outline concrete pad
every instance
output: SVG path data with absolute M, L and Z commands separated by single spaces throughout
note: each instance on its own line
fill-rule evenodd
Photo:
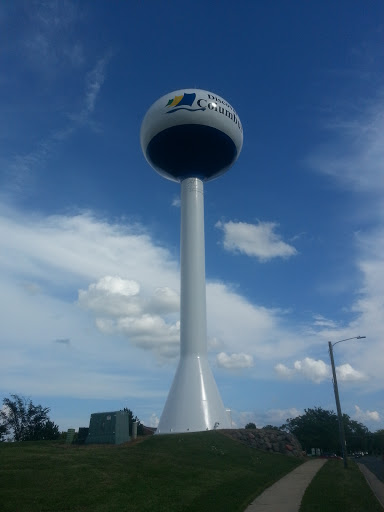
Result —
M 363 474 L 372 490 L 384 509 L 384 483 L 379 480 L 365 465 L 361 463 L 357 463 L 360 470 Z
M 300 507 L 302 498 L 307 487 L 317 472 L 325 463 L 327 459 L 313 459 L 301 465 L 268 488 L 260 495 L 246 508 L 245 512 L 298 512 Z

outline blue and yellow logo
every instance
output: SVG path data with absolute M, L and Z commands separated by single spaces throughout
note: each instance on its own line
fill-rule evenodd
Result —
M 173 113 L 179 110 L 187 110 L 192 112 L 202 110 L 202 111 L 206 110 L 206 107 L 192 108 L 194 101 L 195 103 L 196 95 L 195 93 L 185 93 L 182 95 L 176 96 L 172 99 L 170 99 L 166 105 L 169 109 L 166 113 Z

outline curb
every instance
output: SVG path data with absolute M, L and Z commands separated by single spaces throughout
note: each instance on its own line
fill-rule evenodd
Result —
M 379 480 L 365 465 L 361 463 L 357 463 L 360 470 L 364 476 L 369 486 L 373 492 L 380 504 L 384 509 L 384 483 Z

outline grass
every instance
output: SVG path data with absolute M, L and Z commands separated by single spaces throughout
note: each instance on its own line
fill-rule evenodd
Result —
M 309 485 L 304 495 L 299 512 L 383 512 L 383 509 L 377 500 L 358 467 L 353 461 L 349 461 L 348 468 L 344 470 L 343 461 L 339 460 L 329 460 L 320 470 Z
M 294 458 L 255 450 L 239 443 L 218 432 L 211 431 L 178 435 L 154 436 L 140 443 L 117 446 L 106 445 L 78 446 L 55 442 L 0 443 L 0 502 L 2 512 L 110 512 L 139 510 L 143 512 L 222 512 L 226 510 L 233 512 L 242 512 L 251 501 L 266 488 L 302 462 Z

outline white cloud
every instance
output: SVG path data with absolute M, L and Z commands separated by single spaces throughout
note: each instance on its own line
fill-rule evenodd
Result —
M 0 215 L 0 232 L 2 236 L 0 243 L 0 263 L 9 275 L 15 275 L 24 282 L 34 283 L 44 288 L 49 283 L 64 287 L 72 287 L 98 280 L 107 275 L 138 282 L 146 294 L 150 289 L 151 295 L 155 288 L 170 287 L 178 290 L 179 282 L 176 262 L 172 260 L 168 251 L 153 244 L 151 238 L 139 225 L 110 224 L 87 213 L 64 216 L 52 216 L 45 218 L 33 215 L 24 217 L 13 211 L 3 211 Z M 140 253 L 140 258 L 135 257 Z
M 367 336 L 365 339 L 347 341 L 337 346 L 335 350 L 335 356 L 337 360 L 342 356 L 347 358 L 352 367 L 359 366 L 359 373 L 345 365 L 340 366 L 341 380 L 365 380 L 365 389 L 375 390 L 383 388 L 384 382 L 383 378 L 382 359 L 376 355 L 384 352 L 383 328 L 384 305 L 384 228 L 379 226 L 372 230 L 364 232 L 358 232 L 355 236 L 357 247 L 356 265 L 360 272 L 360 289 L 357 289 L 349 312 L 353 315 L 353 319 L 347 324 L 342 326 L 334 325 L 319 325 L 315 335 L 327 340 L 337 341 L 359 335 Z
M 294 371 L 315 382 L 319 383 L 323 380 L 327 379 L 330 375 L 330 371 L 328 366 L 321 360 L 315 360 L 311 358 L 307 357 L 300 361 L 295 361 L 294 366 Z
M 101 396 L 108 396 L 119 381 L 118 397 L 126 385 L 114 378 L 107 387 L 103 368 L 115 365 L 117 371 L 127 359 L 136 370 L 149 364 L 150 359 L 134 350 L 141 348 L 155 355 L 158 361 L 175 358 L 179 350 L 179 267 L 168 251 L 154 243 L 149 234 L 139 225 L 115 224 L 96 218 L 90 213 L 44 217 L 32 215 L 25 216 L 16 211 L 3 207 L 0 211 L 0 280 L 2 295 L 7 297 L 1 313 L 3 337 L 0 341 L 4 360 L 0 373 L 9 386 L 20 372 L 24 375 L 16 389 L 22 389 L 23 381 L 27 389 L 29 379 L 34 381 L 30 392 L 45 392 L 49 382 L 53 392 L 81 393 L 80 388 L 65 385 L 65 374 L 77 375 L 77 368 L 84 376 L 77 380 L 92 382 L 100 370 L 100 382 L 105 386 Z M 207 290 L 209 346 L 211 350 L 244 356 L 228 356 L 234 365 L 249 365 L 253 357 L 272 358 L 277 344 L 280 352 L 285 358 L 297 343 L 296 336 L 288 337 L 280 323 L 280 312 L 254 305 L 224 284 L 207 282 Z M 43 375 L 36 370 L 42 367 L 41 355 L 37 366 L 36 359 L 39 350 L 46 354 L 47 366 L 57 367 L 53 377 L 48 369 Z M 55 357 L 60 357 L 62 366 L 57 366 Z M 55 342 L 51 340 L 70 340 L 70 343 Z M 131 384 L 130 391 L 137 392 L 136 386 Z M 97 386 L 93 388 L 92 395 L 101 389 Z M 17 319 L 23 310 L 22 323 Z
M 86 91 L 85 98 L 85 112 L 89 114 L 93 112 L 95 107 L 95 103 L 100 91 L 100 89 L 105 79 L 105 66 L 108 61 L 108 57 L 104 57 L 99 59 L 95 66 L 89 73 L 87 77 Z
M 358 214 L 359 226 L 371 226 L 362 228 L 355 234 L 357 252 L 355 260 L 356 266 L 360 271 L 360 286 L 355 291 L 355 296 L 349 312 L 353 314 L 353 319 L 341 328 L 329 326 L 319 330 L 318 334 L 333 340 L 341 339 L 360 334 L 367 337 L 367 339 L 342 343 L 342 353 L 347 355 L 352 366 L 359 366 L 362 374 L 366 375 L 365 389 L 377 390 L 383 388 L 383 380 L 382 359 L 376 355 L 384 352 L 383 328 L 384 308 L 384 229 L 383 221 L 382 194 L 384 187 L 383 173 L 384 159 L 384 97 L 381 90 L 375 97 L 369 100 L 365 96 L 363 106 L 356 101 L 348 114 L 340 114 L 337 119 L 333 117 L 326 127 L 330 136 L 330 141 L 325 147 L 317 148 L 307 160 L 312 169 L 331 176 L 345 188 L 349 188 L 356 192 L 352 216 Z M 348 379 L 352 375 L 347 369 Z
M 84 53 L 82 45 L 79 41 L 74 40 L 74 35 L 73 30 L 69 31 L 67 27 L 72 26 L 81 19 L 80 9 L 77 4 L 69 1 L 63 2 L 29 2 L 25 11 L 24 39 L 20 41 L 24 55 L 33 65 L 35 69 L 38 68 L 42 72 L 52 74 L 56 72 L 65 64 L 69 64 L 74 67 L 80 67 L 84 62 Z
M 181 200 L 180 197 L 175 197 L 177 198 L 174 198 L 172 202 L 172 206 L 177 207 L 175 208 L 180 208 L 181 204 Z
M 173 313 L 177 313 L 180 308 L 180 297 L 178 293 L 170 288 L 165 286 L 166 287 L 160 287 L 155 289 L 153 294 L 149 300 L 148 306 L 151 311 L 161 315 Z
M 357 421 L 361 422 L 372 421 L 377 422 L 381 420 L 379 413 L 376 411 L 368 411 L 370 410 L 363 411 L 359 406 L 355 405 L 355 413 L 354 417 Z
M 207 310 L 208 332 L 210 336 L 215 339 L 222 352 L 243 352 L 251 355 L 258 360 L 272 360 L 276 358 L 278 353 L 280 357 L 287 357 L 305 347 L 305 339 L 285 325 L 285 313 L 276 309 L 269 309 L 252 303 L 229 286 L 218 282 L 210 282 L 207 286 Z
M 35 215 L 26 216 L 3 207 L 0 211 L 0 287 L 3 300 L 0 315 L 2 334 L 0 338 L 0 387 L 5 390 L 18 390 L 22 393 L 39 395 L 44 394 L 105 398 L 166 396 L 163 378 L 160 384 L 156 381 L 157 371 L 148 349 L 159 358 L 175 357 L 178 351 L 178 294 L 174 290 L 179 288 L 178 266 L 167 251 L 153 243 L 150 236 L 137 225 L 110 224 L 87 213 L 77 215 L 42 217 Z M 52 340 L 70 340 L 70 343 L 54 342 Z M 80 288 L 79 298 L 76 304 L 76 293 Z
M 285 423 L 286 420 L 290 418 L 295 418 L 301 414 L 299 410 L 294 407 L 286 409 L 271 409 L 267 410 L 265 414 L 265 418 L 266 424 L 270 424 L 274 425 L 282 423 Z
M 376 192 L 384 190 L 383 170 L 384 160 L 384 102 L 381 97 L 379 100 L 375 100 L 371 106 L 367 107 L 366 103 L 360 110 L 358 105 L 354 105 L 353 114 L 344 115 L 344 119 L 334 119 L 327 123 L 326 128 L 330 136 L 330 142 L 318 148 L 307 159 L 307 164 L 316 171 L 329 175 L 344 185 L 359 191 L 363 190 Z
M 79 303 L 82 307 L 95 313 L 97 326 L 103 333 L 119 333 L 127 336 L 130 342 L 141 348 L 148 349 L 163 357 L 176 357 L 179 352 L 180 326 L 179 321 L 175 320 L 170 322 L 165 320 L 158 312 L 166 313 L 178 311 L 178 295 L 168 288 L 156 288 L 153 296 L 148 298 L 140 295 L 140 286 L 136 281 L 123 279 L 117 277 L 105 276 L 96 283 L 89 284 L 88 290 L 79 290 Z
M 250 422 L 255 423 L 257 428 L 261 428 L 267 425 L 280 426 L 285 423 L 287 419 L 298 417 L 301 413 L 297 408 L 293 407 L 289 408 L 283 409 L 276 408 L 268 409 L 262 412 L 258 411 L 232 411 L 233 427 L 236 428 L 244 428 L 245 425 Z
M 365 376 L 360 372 L 354 369 L 350 364 L 346 363 L 341 365 L 337 367 L 337 379 L 341 381 L 359 381 L 365 379 Z
M 8 161 L 3 160 L 4 175 L 8 176 L 5 191 L 12 193 L 19 192 L 25 187 L 30 184 L 33 173 L 41 170 L 63 141 L 68 138 L 82 125 L 86 124 L 96 131 L 100 131 L 98 127 L 91 119 L 102 85 L 105 79 L 105 69 L 107 64 L 111 57 L 110 52 L 98 60 L 93 68 L 86 77 L 86 82 L 85 93 L 82 102 L 82 107 L 80 111 L 74 113 L 68 114 L 69 121 L 64 124 L 60 123 L 61 127 L 54 130 L 42 137 L 35 145 L 31 151 L 27 152 L 22 151 L 18 154 L 10 156 Z
M 254 366 L 253 356 L 243 353 L 232 353 L 231 355 L 224 353 L 226 352 L 222 352 L 217 355 L 216 360 L 217 364 L 219 367 L 232 369 L 247 368 Z
M 148 426 L 155 428 L 157 428 L 160 420 L 156 414 L 157 413 L 154 413 L 150 416 Z
M 90 213 L 45 217 L 26 215 L 4 208 L 0 212 L 0 283 L 3 297 L 7 297 L 1 311 L 3 365 L 0 361 L 0 381 L 12 382 L 22 372 L 27 387 L 28 379 L 34 380 L 33 389 L 37 392 L 44 390 L 50 381 L 36 374 L 36 359 L 38 351 L 46 352 L 50 364 L 55 367 L 57 357 L 63 358 L 63 366 L 51 380 L 52 390 L 65 385 L 64 376 L 85 364 L 85 374 L 94 379 L 99 371 L 104 382 L 104 365 L 120 367 L 127 359 L 135 370 L 151 364 L 151 357 L 163 362 L 176 357 L 179 349 L 179 266 L 169 252 L 154 243 L 150 235 L 139 225 L 112 223 L 96 218 Z M 265 361 L 275 364 L 277 375 L 288 377 L 302 376 L 318 382 L 331 375 L 324 361 L 301 357 L 304 351 L 323 340 L 347 338 L 351 330 L 356 331 L 356 326 L 348 326 L 341 332 L 337 327 L 328 329 L 320 318 L 317 332 L 308 333 L 305 326 L 290 326 L 290 316 L 287 312 L 254 304 L 225 283 L 207 281 L 208 338 L 210 350 L 226 354 L 218 359 L 218 365 L 253 367 L 257 367 L 257 379 L 269 376 L 270 366 Z M 381 284 L 373 276 L 380 276 L 379 262 L 371 259 L 372 264 L 364 267 L 367 274 L 367 287 L 355 305 L 359 323 L 359 333 L 369 335 L 370 350 L 363 343 L 343 344 L 349 365 L 340 365 L 340 380 L 362 380 L 363 374 L 370 378 L 363 382 L 380 387 L 383 381 L 381 360 L 373 355 L 381 350 Z M 282 365 L 277 358 L 288 360 L 296 357 L 294 366 Z M 105 388 L 104 394 L 112 393 L 116 380 Z M 53 340 L 70 340 L 70 343 L 52 343 Z M 97 369 L 88 367 L 88 359 Z M 79 393 L 74 386 L 70 393 Z M 78 363 L 72 360 L 77 353 Z M 47 342 L 52 349 L 46 350 Z M 19 320 L 21 310 L 23 322 Z
M 289 368 L 283 364 L 282 363 L 278 363 L 274 368 L 276 372 L 280 377 L 285 378 L 289 378 L 293 376 L 295 372 L 294 371 L 294 370 Z
M 278 375 L 283 378 L 290 378 L 299 375 L 316 383 L 318 383 L 331 378 L 331 367 L 322 360 L 317 360 L 307 357 L 302 360 L 298 360 L 294 362 L 293 368 L 289 368 L 281 363 L 277 364 L 274 368 Z M 336 367 L 336 372 L 338 381 L 357 381 L 362 380 L 366 377 L 362 373 L 356 370 L 349 364 L 343 364 Z
M 250 224 L 242 222 L 234 222 L 230 221 L 225 223 L 221 222 L 216 222 L 216 227 L 221 229 L 224 233 L 224 238 L 223 245 L 226 250 L 233 252 L 239 252 L 249 256 L 258 258 L 259 261 L 264 262 L 276 257 L 287 258 L 297 254 L 296 248 L 282 241 L 280 236 L 275 231 L 279 224 L 271 222 L 258 222 L 258 224 Z
M 314 315 L 314 325 L 318 327 L 330 328 L 334 328 L 337 327 L 337 323 L 334 321 L 326 318 L 321 315 Z
M 125 280 L 118 277 L 105 276 L 96 283 L 89 284 L 88 290 L 79 290 L 79 294 L 78 298 L 80 306 L 93 311 L 98 315 L 109 315 L 113 317 L 118 317 L 124 315 L 139 315 L 142 311 L 142 306 L 140 302 L 139 295 L 140 286 L 137 282 L 130 280 Z
M 90 285 L 90 289 L 105 292 L 112 295 L 114 294 L 121 295 L 125 297 L 130 297 L 135 296 L 140 292 L 140 287 L 138 283 L 134 281 L 130 280 L 123 279 L 118 276 L 105 276 L 99 280 L 96 284 Z
M 92 115 L 95 109 L 96 102 L 100 93 L 101 88 L 106 78 L 106 67 L 112 56 L 112 52 L 108 52 L 103 57 L 99 58 L 95 65 L 87 75 L 86 80 L 85 93 L 83 103 L 83 107 L 81 111 L 77 113 L 73 113 L 68 116 L 75 124 L 87 124 L 96 131 L 100 131 L 98 127 L 95 123 L 90 121 Z

